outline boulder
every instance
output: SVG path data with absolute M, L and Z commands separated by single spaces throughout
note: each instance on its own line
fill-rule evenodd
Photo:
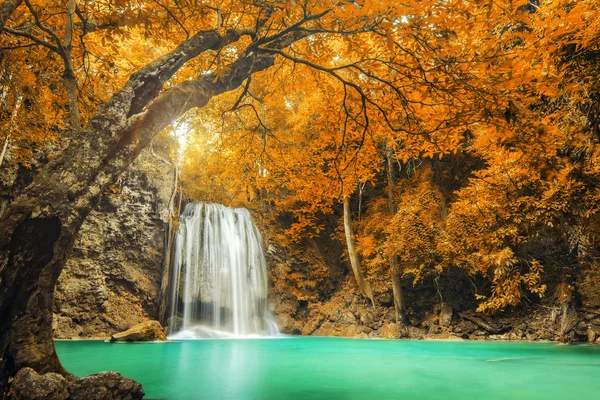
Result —
M 140 384 L 132 379 L 126 378 L 115 372 L 103 372 L 81 378 L 72 383 L 70 387 L 70 395 L 69 400 L 88 400 L 92 399 L 113 400 L 135 400 L 142 399 L 145 394 Z
M 165 341 L 167 340 L 165 332 L 159 321 L 151 320 L 150 321 L 146 321 L 139 324 L 135 325 L 126 331 L 112 335 L 111 338 L 111 342 L 120 341 L 125 341 L 129 342 L 134 341 Z
M 401 337 L 401 330 L 398 324 L 394 323 L 390 323 L 383 325 L 379 330 L 379 337 L 389 339 L 397 339 Z
M 51 372 L 41 375 L 31 368 L 22 368 L 15 376 L 11 384 L 10 398 L 16 400 L 66 400 L 69 396 L 67 380 L 60 374 Z

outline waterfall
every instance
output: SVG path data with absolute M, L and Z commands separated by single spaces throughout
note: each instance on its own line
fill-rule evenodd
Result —
M 170 317 L 168 321 L 170 337 L 176 339 L 190 339 L 208 337 L 232 337 L 254 335 L 273 335 L 278 333 L 277 326 L 267 308 L 267 269 L 262 247 L 262 238 L 248 211 L 242 208 L 232 209 L 222 205 L 205 203 L 194 203 L 187 205 L 179 220 L 173 268 Z

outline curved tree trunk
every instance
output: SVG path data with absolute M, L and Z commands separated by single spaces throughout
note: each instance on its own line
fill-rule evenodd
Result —
M 178 48 L 146 66 L 132 76 L 123 89 L 112 97 L 90 122 L 85 132 L 70 141 L 69 146 L 40 172 L 29 187 L 5 210 L 0 223 L 0 398 L 4 398 L 8 392 L 9 380 L 21 368 L 30 367 L 39 373 L 54 372 L 70 376 L 62 367 L 56 355 L 52 338 L 52 299 L 55 286 L 80 227 L 102 194 L 134 160 L 151 139 L 188 109 L 205 106 L 212 97 L 236 88 L 253 73 L 269 67 L 273 62 L 272 56 L 252 55 L 234 62 L 226 73 L 218 79 L 211 74 L 187 81 L 159 94 L 165 82 L 188 60 L 206 50 L 218 48 L 239 38 L 239 34 L 229 32 L 223 36 L 213 31 L 203 31 L 183 42 Z
M 391 256 L 389 262 L 393 293 L 394 305 L 397 323 L 403 325 L 407 325 L 406 309 L 401 281 L 402 274 L 400 268 L 400 261 L 398 256 Z M 389 146 L 386 149 L 387 168 L 388 192 L 388 207 L 390 215 L 394 216 L 397 211 L 392 190 L 395 180 L 393 155 Z
M 372 290 L 370 284 L 365 280 L 359 258 L 356 252 L 355 247 L 354 235 L 350 213 L 350 205 L 347 197 L 344 197 L 343 208 L 343 213 L 344 227 L 348 253 L 349 260 L 359 289 L 364 296 L 370 300 L 373 306 L 375 305 Z

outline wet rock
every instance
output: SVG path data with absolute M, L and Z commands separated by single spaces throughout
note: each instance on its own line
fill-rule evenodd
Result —
M 124 332 L 118 333 L 111 336 L 111 342 L 120 341 L 166 341 L 167 339 L 164 329 L 158 321 L 151 320 L 136 325 Z
M 296 322 L 292 316 L 288 314 L 278 314 L 277 317 L 277 324 L 279 329 L 281 333 L 288 334 L 289 334 L 293 333 L 296 328 Z
M 135 400 L 143 398 L 144 392 L 141 385 L 137 382 L 129 378 L 126 378 L 115 372 L 105 372 L 97 374 L 91 375 L 78 379 L 71 384 L 69 400 L 89 400 L 93 399 L 112 400 Z
M 389 323 L 387 324 L 382 326 L 379 330 L 379 335 L 381 338 L 392 339 L 397 339 L 401 337 L 401 330 L 398 324 L 394 323 Z
M 30 368 L 23 368 L 17 372 L 11 384 L 10 398 L 16 400 L 66 400 L 69 396 L 67 380 L 59 374 L 55 373 L 48 373 L 41 375 Z
M 183 325 L 183 318 L 179 315 L 175 315 L 173 316 L 168 318 L 167 320 L 167 324 L 168 332 L 175 332 L 181 329 Z

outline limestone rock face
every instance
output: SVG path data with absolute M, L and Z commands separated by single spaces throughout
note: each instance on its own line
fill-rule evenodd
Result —
M 123 332 L 112 335 L 111 340 L 112 342 L 119 341 L 165 341 L 167 340 L 165 332 L 159 321 L 151 320 L 138 324 Z
M 171 189 L 170 166 L 149 153 L 143 153 L 130 170 L 121 177 L 115 188 L 104 195 L 95 210 L 91 212 L 81 229 L 56 288 L 54 304 L 54 336 L 58 338 L 108 337 L 114 333 L 125 330 L 134 324 L 155 318 L 159 297 L 167 214 L 166 209 Z
M 55 373 L 48 373 L 41 375 L 31 368 L 23 368 L 16 373 L 11 385 L 11 393 L 10 397 L 15 400 L 66 400 L 69 396 L 67 380 L 59 374 Z

